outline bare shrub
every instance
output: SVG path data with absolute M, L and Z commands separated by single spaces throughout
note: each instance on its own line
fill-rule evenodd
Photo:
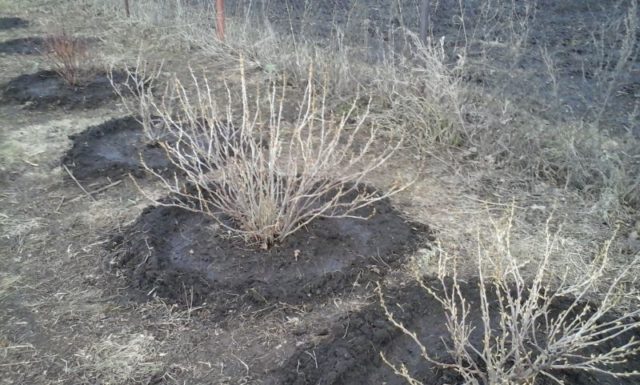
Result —
M 401 144 L 399 140 L 379 146 L 380 129 L 368 119 L 368 109 L 359 117 L 354 116 L 356 101 L 344 116 L 334 118 L 326 109 L 326 93 L 317 91 L 311 70 L 298 110 L 298 118 L 291 124 L 285 122 L 283 115 L 286 85 L 280 91 L 274 82 L 267 94 L 267 108 L 261 107 L 261 94 L 255 93 L 255 110 L 250 105 L 243 64 L 241 64 L 241 115 L 233 115 L 232 90 L 227 86 L 226 106 L 221 110 L 207 78 L 199 80 L 192 72 L 193 92 L 175 76 L 163 95 L 158 98 L 147 93 L 139 99 L 153 115 L 160 117 L 169 139 L 161 142 L 171 161 L 185 178 L 167 178 L 148 168 L 149 172 L 155 175 L 170 194 L 169 201 L 154 201 L 160 205 L 176 206 L 209 215 L 233 233 L 243 235 L 248 242 L 267 247 L 285 238 L 318 217 L 362 217 L 357 210 L 400 191 L 404 185 L 382 194 L 361 187 L 365 177 L 388 160 Z M 231 223 L 222 219 L 221 215 L 231 218 Z
M 112 65 L 109 70 L 108 75 L 111 85 L 116 93 L 120 98 L 127 111 L 134 116 L 142 125 L 146 137 L 151 144 L 156 143 L 165 138 L 167 134 L 159 118 L 152 115 L 151 106 L 153 105 L 154 93 L 159 86 L 159 79 L 162 73 L 163 64 L 156 66 L 152 66 L 139 54 L 134 67 L 125 66 L 123 70 L 125 74 L 125 81 L 118 81 L 116 73 Z
M 636 376 L 640 373 L 619 367 L 640 352 L 640 342 L 632 336 L 640 327 L 640 310 L 635 305 L 627 310 L 619 306 L 624 298 L 632 295 L 630 287 L 636 281 L 633 272 L 640 256 L 610 278 L 609 248 L 613 239 L 609 240 L 594 257 L 589 272 L 580 283 L 568 283 L 568 270 L 555 275 L 550 266 L 550 257 L 557 241 L 557 232 L 552 233 L 547 223 L 547 242 L 538 266 L 534 269 L 532 278 L 528 280 L 525 266 L 510 254 L 510 226 L 497 239 L 504 251 L 499 255 L 489 255 L 480 248 L 478 255 L 479 291 L 479 304 L 463 293 L 455 259 L 444 252 L 440 253 L 437 276 L 441 287 L 432 287 L 419 278 L 421 287 L 441 304 L 447 320 L 447 349 L 454 362 L 445 362 L 432 356 L 417 334 L 400 323 L 386 304 L 380 288 L 378 292 L 382 306 L 389 320 L 419 346 L 422 358 L 428 362 L 457 372 L 467 384 L 500 385 L 534 384 L 537 378 L 545 377 L 559 384 L 563 383 L 557 375 L 557 371 L 570 370 L 596 372 L 618 377 Z M 471 320 L 472 311 L 481 313 L 481 344 L 472 344 L 470 337 L 475 327 Z M 411 384 L 420 384 L 404 365 L 392 364 L 390 359 L 382 355 L 385 362 Z
M 48 37 L 45 41 L 46 56 L 49 59 L 58 75 L 70 85 L 75 86 L 81 83 L 83 70 L 89 59 L 88 48 L 86 42 L 70 35 L 64 30 L 59 34 Z

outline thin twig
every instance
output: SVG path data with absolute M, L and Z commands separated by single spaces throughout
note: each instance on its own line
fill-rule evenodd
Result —
M 63 165 L 63 167 L 68 174 L 77 185 L 89 198 L 95 202 L 96 200 L 80 183 L 71 172 L 66 165 Z
M 118 185 L 122 183 L 122 179 L 117 181 L 110 184 L 89 192 L 91 195 L 99 193 L 104 191 L 110 188 Z M 79 200 L 84 196 L 78 196 L 66 202 L 67 203 L 71 203 Z

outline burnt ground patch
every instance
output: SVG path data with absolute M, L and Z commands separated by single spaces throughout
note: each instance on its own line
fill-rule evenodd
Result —
M 61 163 L 67 166 L 78 180 L 92 180 L 106 177 L 116 179 L 131 174 L 139 177 L 145 174 L 141 161 L 141 155 L 148 167 L 160 172 L 171 169 L 171 163 L 167 157 L 165 151 L 157 144 L 151 143 L 144 133 L 142 125 L 135 117 L 126 117 L 113 119 L 99 125 L 90 127 L 81 133 L 70 137 L 74 145 L 67 151 Z
M 157 295 L 178 303 L 184 303 L 185 294 L 192 298 L 194 303 L 206 302 L 223 312 L 230 309 L 262 307 L 275 303 L 301 304 L 313 306 L 314 302 L 326 300 L 327 296 L 338 295 L 365 285 L 368 281 L 380 279 L 391 268 L 396 267 L 416 248 L 426 240 L 427 228 L 423 225 L 409 223 L 385 200 L 359 211 L 358 215 L 368 216 L 375 208 L 375 214 L 367 220 L 348 218 L 320 218 L 268 250 L 261 250 L 247 246 L 242 239 L 232 237 L 210 217 L 174 207 L 154 206 L 145 209 L 136 222 L 115 238 L 112 246 L 113 258 L 131 279 L 132 286 L 140 293 Z
M 11 54 L 32 55 L 36 55 L 44 52 L 46 44 L 46 40 L 41 37 L 27 37 L 25 38 L 18 38 L 0 42 L 0 54 Z
M 43 110 L 55 108 L 73 109 L 94 108 L 117 98 L 117 94 L 113 90 L 107 73 L 99 71 L 89 72 L 82 83 L 78 85 L 69 85 L 56 71 L 46 70 L 35 73 L 21 75 L 0 86 L 3 101 L 24 104 L 28 109 Z M 127 76 L 123 73 L 114 73 L 114 82 L 124 82 Z
M 24 28 L 28 26 L 29 25 L 28 21 L 18 17 L 0 17 L 0 30 L 7 30 L 17 28 Z
M 380 356 L 381 351 L 389 361 L 395 365 L 404 364 L 413 378 L 426 385 L 463 384 L 462 379 L 455 372 L 437 367 L 425 361 L 420 355 L 419 346 L 388 321 L 380 305 L 374 303 L 359 311 L 347 314 L 338 319 L 327 335 L 318 342 L 308 342 L 300 347 L 282 366 L 269 373 L 263 383 L 270 385 L 282 384 L 303 385 L 309 384 L 338 385 L 360 385 L 371 384 L 406 385 L 406 381 L 395 374 L 383 361 Z M 445 314 L 440 304 L 415 283 L 409 283 L 398 288 L 384 290 L 386 304 L 398 321 L 417 334 L 431 356 L 447 363 L 453 363 L 444 344 L 449 342 Z M 569 385 L 628 385 L 637 384 L 637 378 L 618 378 L 598 373 L 564 371 L 552 373 Z M 477 347 L 481 346 L 482 336 L 480 332 L 482 328 L 477 278 L 466 282 L 461 282 L 462 293 L 472 307 L 468 320 L 475 327 L 469 340 Z M 594 349 L 604 351 L 625 344 L 631 335 L 623 335 L 600 345 Z M 640 362 L 631 361 L 623 365 L 629 372 L 640 368 Z M 535 385 L 549 385 L 557 383 L 540 376 Z M 426 282 L 434 288 L 442 287 L 434 278 Z M 557 305 L 551 312 L 567 307 L 567 303 Z

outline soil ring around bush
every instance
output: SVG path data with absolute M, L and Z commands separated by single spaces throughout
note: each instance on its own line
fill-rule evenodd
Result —
M 408 222 L 391 206 L 387 199 L 358 210 L 357 215 L 368 216 L 375 210 L 375 215 L 366 220 L 354 218 L 319 218 L 267 251 L 248 246 L 241 238 L 233 237 L 211 217 L 174 207 L 152 206 L 144 210 L 137 221 L 113 239 L 110 260 L 115 261 L 129 277 L 136 292 L 157 295 L 178 304 L 184 304 L 185 296 L 192 298 L 193 304 L 209 303 L 224 314 L 227 310 L 267 306 L 280 303 L 309 305 L 354 289 L 356 281 L 364 286 L 367 282 L 378 279 L 393 267 L 397 267 L 416 249 L 426 244 L 429 232 L 427 226 Z
M 416 343 L 390 323 L 379 304 L 374 303 L 356 312 L 350 313 L 337 320 L 332 329 L 320 342 L 304 344 L 279 368 L 273 370 L 262 383 L 266 385 L 286 384 L 299 385 L 323 384 L 328 385 L 365 385 L 371 384 L 406 385 L 407 381 L 398 376 L 381 360 L 380 352 L 394 365 L 404 364 L 413 377 L 425 385 L 461 384 L 463 379 L 453 371 L 440 368 L 425 361 Z M 447 320 L 440 304 L 414 281 L 399 288 L 384 290 L 385 302 L 398 321 L 417 334 L 431 356 L 447 363 L 453 363 L 444 345 L 450 341 L 446 327 Z M 638 383 L 638 378 L 616 378 L 598 373 L 564 371 L 553 373 L 567 385 L 632 385 Z M 472 307 L 467 321 L 475 327 L 469 340 L 477 347 L 481 347 L 483 329 L 479 304 L 479 292 L 477 278 L 466 282 L 460 282 L 462 293 Z M 632 333 L 626 333 L 600 345 L 585 354 L 597 351 L 601 352 L 626 344 Z M 640 361 L 631 360 L 616 370 L 625 369 L 631 371 L 640 369 Z M 551 385 L 557 383 L 539 375 L 535 385 Z M 431 279 L 426 282 L 437 291 L 441 286 L 439 281 Z M 570 305 L 566 303 L 557 305 L 552 312 Z M 635 332 L 635 338 L 640 337 L 640 333 Z
M 40 54 L 45 51 L 46 41 L 43 37 L 28 37 L 26 38 L 19 38 L 0 42 L 0 54 L 10 54 L 31 55 L 35 55 Z
M 73 109 L 90 108 L 95 108 L 105 103 L 116 99 L 117 95 L 113 89 L 107 73 L 98 71 L 91 74 L 87 81 L 80 85 L 76 86 L 69 85 L 56 71 L 46 70 L 35 73 L 20 75 L 0 87 L 4 101 L 23 104 L 29 109 L 44 110 L 55 108 Z M 115 82 L 123 82 L 127 78 L 124 73 L 118 72 L 113 74 Z
M 68 167 L 76 178 L 81 181 L 95 180 L 106 177 L 113 179 L 118 179 L 130 174 L 140 177 L 146 174 L 141 162 L 141 155 L 148 167 L 159 172 L 172 170 L 172 165 L 165 152 L 158 144 L 151 143 L 144 134 L 142 124 L 135 118 L 130 116 L 122 118 L 113 119 L 99 125 L 90 127 L 81 133 L 69 137 L 73 142 L 72 148 L 67 151 L 61 163 Z
M 7 30 L 17 28 L 24 28 L 28 26 L 29 22 L 21 18 L 17 17 L 0 17 L 0 30 Z

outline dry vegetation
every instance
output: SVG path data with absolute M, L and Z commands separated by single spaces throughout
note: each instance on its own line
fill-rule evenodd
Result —
M 636 293 L 639 250 L 622 254 L 621 238 L 637 239 L 640 228 L 640 158 L 639 105 L 622 115 L 614 98 L 625 90 L 620 87 L 637 69 L 639 26 L 637 0 L 615 2 L 610 19 L 584 37 L 596 54 L 584 62 L 579 75 L 587 85 L 575 91 L 557 62 L 563 58 L 549 46 L 531 46 L 536 1 L 472 1 L 476 17 L 469 19 L 466 3 L 460 0 L 451 35 L 439 36 L 432 30 L 426 42 L 415 35 L 418 1 L 398 1 L 381 17 L 384 28 L 375 25 L 362 2 L 357 2 L 330 26 L 313 23 L 317 9 L 308 1 L 297 19 L 287 1 L 283 22 L 271 21 L 264 2 L 240 1 L 228 12 L 225 42 L 215 39 L 213 1 L 201 1 L 187 7 L 180 1 L 130 1 L 130 18 L 125 19 L 121 0 L 73 1 L 85 15 L 113 18 L 119 27 L 152 36 L 136 53 L 139 65 L 129 73 L 129 92 L 119 91 L 129 110 L 139 115 L 149 140 L 160 144 L 181 174 L 170 177 L 147 168 L 170 198 L 152 201 L 205 213 L 247 241 L 267 248 L 321 216 L 353 216 L 357 209 L 402 191 L 407 183 L 393 184 L 382 195 L 359 187 L 399 153 L 428 165 L 444 161 L 460 176 L 485 168 L 488 182 L 476 190 L 485 204 L 497 195 L 485 194 L 497 185 L 507 186 L 512 200 L 525 203 L 540 185 L 565 195 L 552 201 L 558 212 L 573 198 L 582 212 L 559 213 L 566 223 L 586 212 L 609 225 L 619 223 L 628 230 L 622 235 L 608 226 L 609 239 L 595 255 L 581 255 L 579 261 L 567 259 L 573 245 L 539 222 L 521 230 L 512 228 L 513 218 L 488 236 L 479 237 L 477 258 L 468 262 L 469 252 L 453 256 L 443 250 L 425 264 L 435 269 L 440 287 L 432 287 L 417 276 L 426 294 L 437 298 L 449 320 L 447 342 L 454 364 L 434 358 L 415 333 L 397 320 L 380 287 L 380 300 L 390 321 L 417 344 L 424 360 L 459 373 L 466 384 L 503 385 L 533 384 L 542 377 L 562 383 L 555 373 L 559 370 L 595 371 L 621 377 L 639 375 L 618 370 L 616 365 L 637 357 L 640 342 L 629 339 L 595 355 L 590 348 L 619 340 L 640 327 Z M 154 339 L 142 335 L 120 342 L 108 338 L 78 354 L 81 371 L 113 383 L 137 382 L 160 366 L 147 356 Z M 241 74 L 236 84 L 210 85 L 223 77 L 217 73 L 200 76 L 183 57 L 177 72 L 166 76 L 159 60 L 148 68 L 144 62 L 160 45 L 186 53 L 197 51 L 205 57 L 232 63 Z M 58 73 L 71 85 L 79 84 L 82 64 L 88 54 L 82 44 L 65 33 L 49 40 L 49 53 Z M 533 238 L 533 230 L 545 240 L 523 253 L 512 253 L 512 234 Z M 479 280 L 480 303 L 474 308 L 457 283 L 472 276 Z M 481 312 L 482 345 L 476 347 L 468 341 L 474 327 L 467 321 L 472 310 Z M 404 366 L 385 356 L 384 360 L 411 385 L 421 383 Z M 546 70 L 529 72 L 522 69 L 532 55 L 540 58 Z M 256 91 L 250 92 L 246 72 L 252 72 Z M 469 272 L 458 270 L 463 261 L 474 267 Z M 293 123 L 283 117 L 295 105 Z M 0 300 L 5 286 L 15 281 L 2 279 Z M 572 109 L 574 98 L 587 107 Z M 585 249 L 596 239 L 581 239 Z M 496 213 L 488 202 L 488 218 Z
M 86 67 L 89 62 L 90 56 L 87 45 L 85 42 L 76 37 L 70 36 L 64 29 L 61 33 L 47 37 L 45 41 L 45 53 L 52 64 L 54 69 L 63 80 L 70 86 L 77 86 L 81 84 L 87 71 Z
M 381 128 L 368 118 L 368 105 L 360 116 L 354 116 L 356 101 L 343 116 L 331 116 L 326 109 L 326 91 L 316 91 L 311 68 L 301 102 L 297 107 L 298 117 L 291 126 L 283 119 L 286 88 L 273 83 L 266 96 L 267 108 L 262 107 L 261 95 L 256 91 L 254 109 L 250 104 L 242 60 L 240 66 L 241 92 L 241 115 L 234 118 L 231 90 L 226 88 L 228 101 L 220 103 L 214 94 L 207 78 L 199 80 L 191 71 L 193 85 L 188 88 L 176 77 L 172 78 L 163 94 L 156 98 L 152 87 L 143 87 L 138 97 L 139 109 L 145 115 L 140 119 L 150 140 L 159 140 L 177 171 L 172 177 L 165 177 L 145 165 L 146 170 L 159 179 L 169 195 L 169 200 L 154 200 L 156 204 L 179 207 L 209 215 L 227 229 L 244 237 L 247 242 L 266 249 L 320 217 L 361 217 L 357 210 L 399 192 L 407 186 L 398 186 L 384 193 L 368 190 L 364 185 L 367 175 L 383 165 L 401 145 L 401 140 L 389 140 L 385 146 L 376 145 L 381 138 Z M 228 223 L 225 218 L 231 218 L 234 223 Z
M 640 311 L 633 303 L 629 309 L 628 298 L 635 296 L 636 278 L 635 273 L 640 255 L 612 276 L 608 275 L 611 268 L 609 252 L 613 239 L 608 240 L 593 257 L 586 274 L 577 282 L 570 279 L 570 269 L 551 269 L 552 255 L 557 252 L 561 230 L 550 230 L 551 217 L 546 223 L 546 244 L 531 261 L 519 261 L 510 253 L 513 210 L 510 217 L 495 229 L 495 243 L 488 247 L 479 245 L 477 255 L 479 298 L 460 289 L 463 279 L 458 274 L 459 258 L 440 249 L 437 255 L 437 277 L 439 285 L 425 282 L 419 274 L 417 280 L 427 295 L 435 298 L 446 315 L 448 335 L 444 339 L 453 362 L 435 357 L 421 341 L 420 336 L 397 320 L 384 298 L 382 289 L 378 287 L 379 298 L 386 315 L 393 324 L 416 343 L 424 360 L 437 366 L 457 372 L 467 385 L 509 385 L 534 384 L 543 376 L 559 384 L 564 383 L 557 373 L 566 370 L 600 372 L 617 378 L 640 376 L 639 372 L 627 370 L 618 366 L 636 358 L 640 350 L 640 342 L 630 333 L 640 327 Z M 382 356 L 383 360 L 410 384 L 415 385 L 422 383 L 402 364 L 393 363 L 393 358 Z M 479 330 L 482 343 L 471 343 L 471 335 Z M 479 326 L 472 321 L 472 312 L 481 314 Z M 532 272 L 527 264 L 536 264 Z M 610 346 L 604 350 L 594 350 L 602 346 Z

